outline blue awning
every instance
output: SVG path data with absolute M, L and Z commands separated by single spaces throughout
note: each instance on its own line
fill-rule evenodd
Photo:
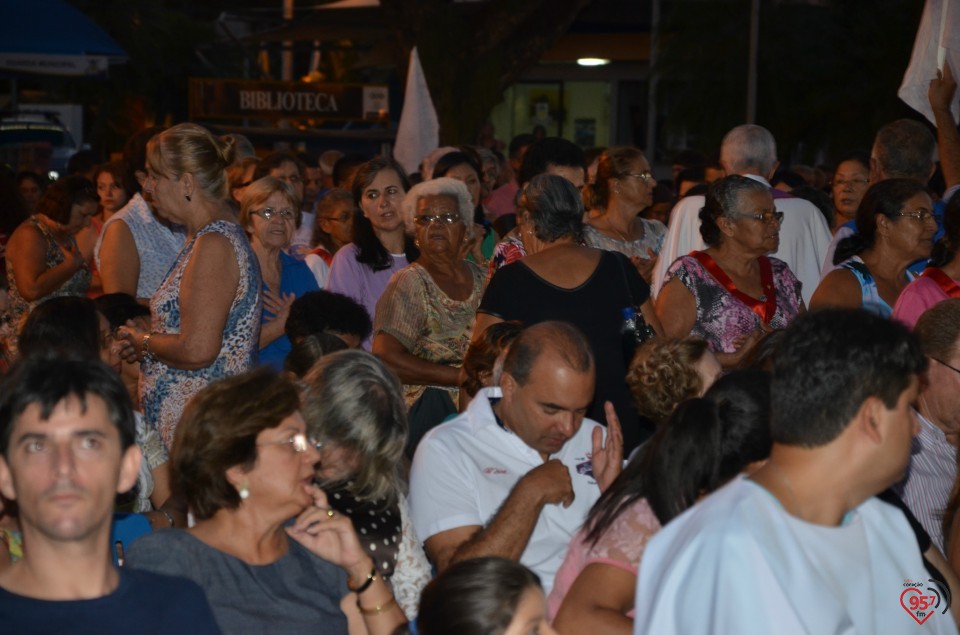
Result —
M 104 75 L 110 63 L 124 63 L 129 58 L 121 47 L 96 23 L 81 12 L 62 0 L 0 0 L 0 72 L 34 74 L 71 75 Z

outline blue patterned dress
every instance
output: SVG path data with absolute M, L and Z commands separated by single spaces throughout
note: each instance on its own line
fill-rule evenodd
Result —
M 208 367 L 196 370 L 174 369 L 156 359 L 145 359 L 141 365 L 140 386 L 141 403 L 148 422 L 157 428 L 166 446 L 171 447 L 176 427 L 186 404 L 192 396 L 213 381 L 241 373 L 256 367 L 261 311 L 261 277 L 258 262 L 240 225 L 229 221 L 216 221 L 205 226 L 184 247 L 171 269 L 151 300 L 152 332 L 160 334 L 180 333 L 180 283 L 198 237 L 208 233 L 220 233 L 231 241 L 240 273 L 239 282 L 223 333 L 221 348 L 216 360 Z

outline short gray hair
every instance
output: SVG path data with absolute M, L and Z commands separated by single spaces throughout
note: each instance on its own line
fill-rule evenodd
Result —
M 465 234 L 466 238 L 472 238 L 474 233 L 474 206 L 469 192 L 465 184 L 456 179 L 448 177 L 442 177 L 422 182 L 412 187 L 405 196 L 401 206 L 401 211 L 408 234 L 415 234 L 415 218 L 418 204 L 420 199 L 427 196 L 448 196 L 457 201 L 459 212 L 465 227 Z
M 934 162 L 934 153 L 936 149 L 936 140 L 926 125 L 918 121 L 909 119 L 899 119 L 884 126 L 879 130 L 875 138 L 871 154 L 883 178 L 908 178 L 926 185 L 929 180 Z
M 352 476 L 351 494 L 359 499 L 371 501 L 387 498 L 388 504 L 396 501 L 402 488 L 403 453 L 408 434 L 406 407 L 399 379 L 374 356 L 364 351 L 351 349 L 334 353 L 321 358 L 302 381 L 301 410 L 310 436 L 321 442 L 334 444 L 357 453 L 360 459 L 358 472 Z
M 768 129 L 752 124 L 745 124 L 734 128 L 727 133 L 723 139 L 721 146 L 721 162 L 729 172 L 738 173 L 749 171 L 755 171 L 766 178 L 774 168 L 777 160 L 775 139 Z

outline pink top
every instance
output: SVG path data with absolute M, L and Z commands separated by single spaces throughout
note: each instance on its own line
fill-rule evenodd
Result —
M 906 286 L 900 294 L 894 306 L 892 317 L 898 320 L 913 329 L 920 316 L 929 308 L 947 299 L 947 295 L 933 279 L 921 276 L 915 279 Z
M 519 189 L 517 182 L 513 180 L 500 187 L 493 191 L 484 204 L 494 218 L 504 215 L 517 212 L 515 203 L 516 195 Z
M 610 565 L 636 575 L 643 552 L 647 543 L 659 530 L 661 525 L 644 497 L 621 512 L 596 544 L 592 547 L 584 540 L 588 529 L 582 528 L 571 542 L 564 560 L 555 577 L 553 587 L 548 598 L 548 619 L 552 622 L 559 610 L 565 596 L 578 576 L 588 565 L 596 563 Z M 633 617 L 633 611 L 629 611 L 628 616 Z

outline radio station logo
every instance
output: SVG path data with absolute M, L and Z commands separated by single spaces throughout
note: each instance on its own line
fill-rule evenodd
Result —
M 908 579 L 903 584 L 904 588 L 900 595 L 900 605 L 918 624 L 922 625 L 937 613 L 946 614 L 951 602 L 951 594 L 949 588 L 935 580 L 929 578 L 927 582 L 919 581 L 912 581 Z

